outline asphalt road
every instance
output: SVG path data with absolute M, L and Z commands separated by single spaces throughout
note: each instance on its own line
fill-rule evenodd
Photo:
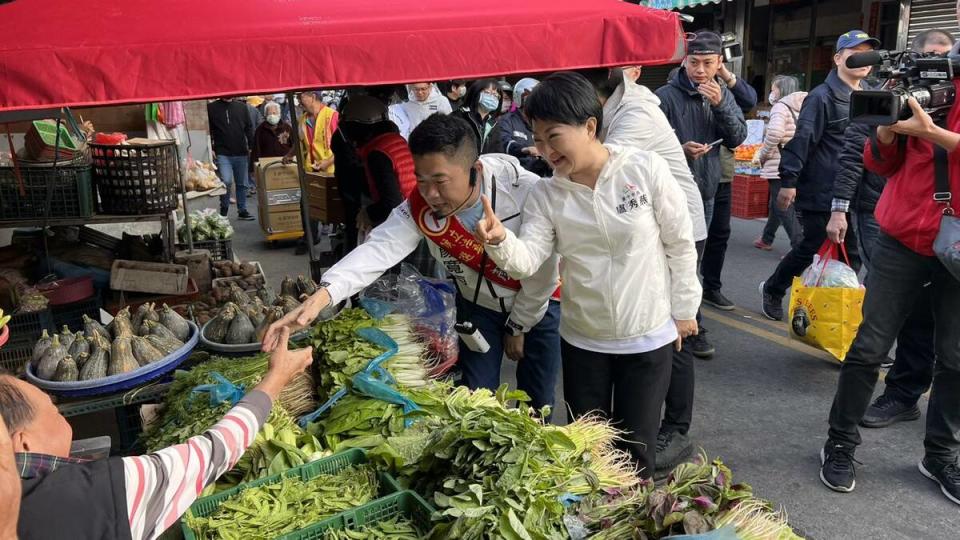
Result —
M 923 420 L 879 430 L 864 430 L 864 443 L 858 451 L 859 466 L 856 492 L 842 495 L 825 489 L 818 478 L 819 450 L 825 440 L 828 414 L 840 366 L 820 352 L 788 339 L 785 325 L 764 320 L 759 314 L 758 284 L 769 275 L 789 246 L 782 230 L 772 253 L 759 251 L 750 245 L 762 228 L 763 221 L 734 220 L 724 275 L 724 293 L 740 307 L 727 313 L 705 308 L 705 326 L 718 352 L 711 361 L 698 361 L 695 417 L 691 435 L 710 457 L 720 457 L 732 468 L 735 480 L 752 484 L 757 494 L 786 509 L 791 523 L 809 539 L 881 539 L 960 538 L 960 508 L 947 500 L 933 483 L 920 475 L 916 464 L 922 456 Z M 283 276 L 309 272 L 306 256 L 294 256 L 292 243 L 273 248 L 265 243 L 257 222 L 235 222 L 234 249 L 241 257 L 260 261 L 272 283 L 277 284 Z M 513 366 L 506 359 L 503 371 L 504 379 L 514 384 Z M 564 421 L 563 409 L 556 411 L 555 421 Z M 558 381 L 558 400 L 563 398 Z M 925 413 L 925 399 L 920 406 Z

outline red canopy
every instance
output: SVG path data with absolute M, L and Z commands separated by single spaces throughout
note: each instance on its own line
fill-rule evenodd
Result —
M 676 14 L 612 0 L 521 0 L 513 2 L 474 2 L 459 0 L 348 0 L 341 2 L 313 0 L 16 0 L 0 6 L 0 111 L 67 106 L 84 106 L 270 93 L 296 89 L 479 78 L 483 76 L 629 64 L 662 64 L 683 55 L 682 31 Z

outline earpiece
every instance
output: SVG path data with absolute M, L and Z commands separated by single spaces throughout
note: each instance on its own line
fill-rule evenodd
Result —
M 475 168 L 471 167 L 470 172 L 469 184 L 471 187 L 475 187 L 477 182 L 476 172 L 477 172 Z

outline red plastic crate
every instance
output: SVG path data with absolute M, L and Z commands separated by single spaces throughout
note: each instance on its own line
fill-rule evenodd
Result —
M 731 211 L 733 216 L 742 219 L 752 219 L 768 217 L 769 181 L 758 176 L 734 175 L 732 189 L 732 207 Z

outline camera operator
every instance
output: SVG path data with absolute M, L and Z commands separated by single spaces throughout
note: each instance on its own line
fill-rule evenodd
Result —
M 934 337 L 930 288 L 926 286 L 917 300 L 913 311 L 907 319 L 897 338 L 896 360 L 885 378 L 885 391 L 870 405 L 860 425 L 869 428 L 882 428 L 897 422 L 919 419 L 921 414 L 917 404 L 921 396 L 928 390 L 933 377 L 934 357 Z M 863 168 L 863 150 L 871 132 L 870 126 L 854 122 L 847 128 L 844 146 L 839 158 L 839 170 L 834 185 L 833 213 L 827 228 L 828 237 L 835 242 L 843 242 L 848 225 L 846 216 L 849 209 L 853 226 L 856 231 L 863 260 L 869 272 L 871 259 L 881 229 L 874 215 L 875 208 L 887 179 Z M 939 29 L 932 29 L 920 33 L 914 38 L 911 49 L 918 53 L 946 54 L 952 48 L 954 41 L 949 32 Z
M 760 285 L 763 315 L 772 320 L 783 320 L 782 300 L 794 277 L 799 276 L 810 264 L 827 237 L 826 227 L 830 219 L 833 184 L 837 169 L 837 156 L 843 144 L 844 131 L 848 123 L 850 97 L 853 91 L 867 88 L 863 81 L 870 73 L 872 67 L 851 68 L 846 66 L 846 60 L 855 54 L 876 49 L 881 43 L 861 30 L 852 30 L 838 37 L 834 59 L 836 67 L 828 75 L 825 82 L 812 90 L 804 101 L 797 120 L 795 135 L 782 150 L 779 170 L 781 182 L 777 203 L 783 211 L 795 202 L 803 229 L 803 240 L 781 260 L 773 274 Z M 850 235 L 846 240 L 846 246 L 854 271 L 859 269 L 859 256 L 854 236 Z
M 855 486 L 854 451 L 861 441 L 857 425 L 864 417 L 876 384 L 880 367 L 927 283 L 932 298 L 936 357 L 936 365 L 928 408 L 924 456 L 919 465 L 921 474 L 937 483 L 949 500 L 960 505 L 960 468 L 956 462 L 960 445 L 960 319 L 955 311 L 960 304 L 960 281 L 954 278 L 934 254 L 933 245 L 945 207 L 960 208 L 956 201 L 960 196 L 960 154 L 955 152 L 960 140 L 960 106 L 953 104 L 941 128 L 912 96 L 908 102 L 913 117 L 890 126 L 877 128 L 876 145 L 868 141 L 863 154 L 865 168 L 888 179 L 876 208 L 876 216 L 881 232 L 872 253 L 863 310 L 864 319 L 841 370 L 836 394 L 830 414 L 828 439 L 821 452 L 820 480 L 832 490 L 851 493 Z M 953 201 L 935 201 L 935 172 L 938 168 L 947 176 Z M 954 79 L 954 88 L 960 88 L 960 80 Z

